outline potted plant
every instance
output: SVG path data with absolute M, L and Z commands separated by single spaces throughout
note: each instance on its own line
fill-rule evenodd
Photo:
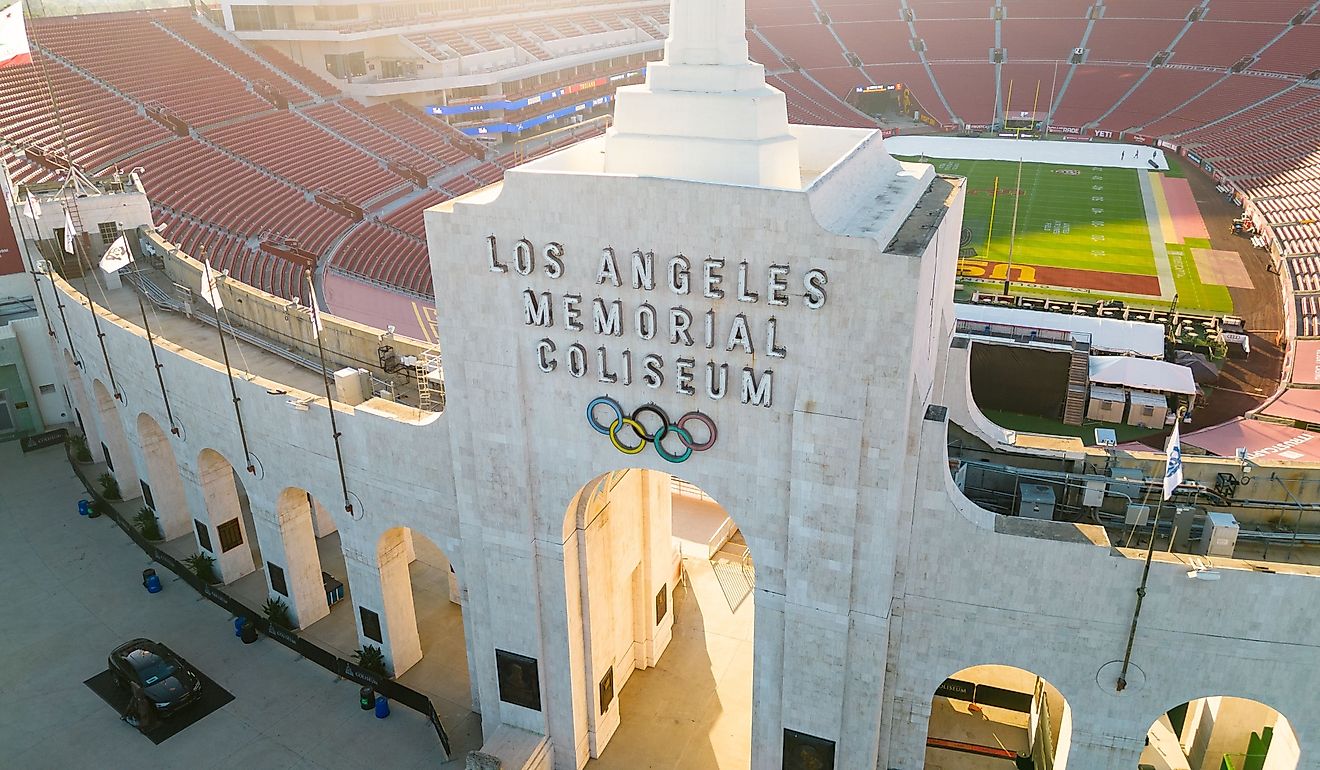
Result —
M 141 506 L 133 518 L 133 521 L 145 539 L 152 541 L 158 541 L 163 539 L 163 534 L 160 528 L 159 523 L 154 512 L 148 506 Z
M 357 665 L 364 670 L 386 677 L 389 675 L 382 649 L 374 645 L 365 645 L 354 652 L 353 657 Z
M 183 560 L 197 577 L 209 584 L 215 584 L 221 582 L 215 571 L 215 559 L 207 553 L 196 552 Z
M 271 624 L 287 630 L 293 630 L 293 626 L 288 605 L 282 599 L 276 598 L 269 598 L 262 608 L 263 613 Z
M 66 440 L 67 444 L 71 450 L 74 457 L 77 462 L 86 464 L 92 462 L 92 455 L 88 447 L 85 436 L 75 434 L 71 434 Z
M 117 481 L 112 474 L 107 472 L 101 474 L 98 478 L 98 482 L 101 487 L 103 496 L 107 499 L 114 500 L 118 500 L 122 499 Z

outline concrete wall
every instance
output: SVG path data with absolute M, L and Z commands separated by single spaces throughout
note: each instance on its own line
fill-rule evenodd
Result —
M 246 474 L 237 432 L 222 365 L 164 342 L 159 349 L 183 435 L 170 438 L 192 515 L 209 523 L 203 456 L 209 449 L 238 469 L 255 518 L 274 510 L 290 479 L 326 503 L 341 536 L 355 603 L 382 613 L 385 652 L 398 672 L 415 659 L 407 596 L 391 587 L 390 530 L 404 526 L 429 538 L 452 559 L 467 596 L 464 618 L 474 691 L 488 735 L 503 724 L 550 736 L 558 768 L 577 768 L 587 759 L 598 640 L 616 657 L 628 636 L 616 626 L 590 623 L 576 575 L 585 575 L 587 605 L 606 600 L 618 612 L 637 602 L 596 594 L 599 565 L 570 507 L 584 484 L 612 470 L 674 471 L 653 449 L 625 456 L 585 422 L 586 404 L 605 393 L 629 411 L 653 400 L 673 416 L 699 409 L 720 428 L 717 444 L 682 464 L 682 476 L 718 500 L 742 528 L 757 566 L 752 766 L 779 767 L 785 727 L 837 741 L 836 768 L 919 768 L 932 696 L 941 680 L 970 665 L 995 663 L 1028 669 L 1057 686 L 1073 711 L 1069 767 L 1084 770 L 1134 769 L 1149 725 L 1170 707 L 1210 691 L 1268 702 L 1295 720 L 1304 768 L 1318 768 L 1317 673 L 1307 608 L 1320 601 L 1320 584 L 1312 576 L 1225 569 L 1219 582 L 1188 581 L 1182 565 L 1154 564 L 1127 692 L 1114 693 L 1112 662 L 1121 658 L 1142 565 L 1115 552 L 1096 528 L 999 518 L 962 498 L 948 472 L 943 400 L 966 382 L 945 379 L 961 197 L 915 256 L 886 250 L 891 238 L 824 229 L 805 194 L 670 180 L 512 171 L 504 185 L 428 215 L 446 360 L 447 411 L 416 423 L 364 405 L 336 405 L 353 515 L 344 510 L 324 400 L 263 379 L 236 381 L 256 473 Z M 143 335 L 131 322 L 105 314 L 101 323 L 125 400 L 111 405 L 130 443 L 139 447 L 138 414 L 167 425 Z M 666 322 L 650 340 L 634 330 L 630 317 L 641 304 L 715 312 L 722 325 L 743 314 L 754 331 L 755 353 L 670 342 Z M 724 298 L 702 297 L 697 270 L 689 294 L 632 288 L 625 264 L 634 247 L 664 255 L 725 256 Z M 813 311 L 799 282 L 784 307 L 768 305 L 763 284 L 760 302 L 737 301 L 736 269 L 742 260 L 763 277 L 770 264 L 786 263 L 795 282 L 810 268 L 828 271 L 828 302 Z M 541 710 L 500 701 L 495 649 L 538 660 Z M 622 351 L 663 357 L 664 386 L 647 388 L 636 365 L 632 382 L 601 382 L 594 355 L 601 344 L 617 364 Z M 718 401 L 704 396 L 699 364 L 694 395 L 678 391 L 677 357 L 730 364 L 730 391 Z M 536 271 L 491 272 L 485 248 L 490 234 L 507 247 L 526 236 L 536 247 Z M 96 349 L 92 318 L 69 285 L 57 279 L 78 350 Z M 744 367 L 774 371 L 774 399 L 767 406 L 741 402 L 737 377 Z M 616 336 L 591 332 L 590 298 L 623 301 L 629 325 Z M 552 329 L 525 324 L 522 293 L 527 287 L 554 294 L 556 320 Z M 106 382 L 99 355 L 66 373 L 85 418 L 93 381 Z M 614 247 L 624 270 L 620 287 L 596 282 L 601 248 Z M 564 245 L 562 279 L 542 272 L 542 246 L 551 241 Z M 585 297 L 582 332 L 563 325 L 565 293 Z M 556 343 L 557 368 L 544 373 L 537 362 L 537 344 L 548 337 Z M 567 350 L 580 340 L 591 373 L 573 377 Z M 768 356 L 763 334 L 774 316 L 784 357 Z M 278 528 L 257 524 L 256 537 L 283 537 Z M 616 591 L 628 583 L 621 574 L 604 576 Z M 623 565 L 646 559 L 629 545 Z M 310 396 L 307 412 L 286 404 Z M 906 178 L 931 182 L 917 167 Z

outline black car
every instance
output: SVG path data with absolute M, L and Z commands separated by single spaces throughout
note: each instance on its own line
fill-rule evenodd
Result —
M 201 694 L 202 686 L 200 676 L 188 663 L 164 645 L 144 638 L 138 638 L 122 644 L 109 654 L 109 667 L 121 687 L 129 691 L 133 683 L 137 683 L 162 716 L 171 714 L 196 700 Z

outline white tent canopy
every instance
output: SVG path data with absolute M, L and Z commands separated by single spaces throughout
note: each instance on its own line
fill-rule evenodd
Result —
M 1183 365 L 1149 359 L 1120 356 L 1092 356 L 1089 361 L 1089 374 L 1092 382 L 1102 383 L 1165 393 L 1195 395 L 1197 390 L 1191 369 Z
M 957 320 L 992 325 L 1004 325 L 1045 330 L 1089 334 L 1093 350 L 1158 358 L 1164 355 L 1164 327 L 1159 324 L 1040 311 L 992 305 L 955 303 L 955 315 Z

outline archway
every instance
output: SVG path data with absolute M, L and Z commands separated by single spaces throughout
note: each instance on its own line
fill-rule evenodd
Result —
M 221 454 L 211 449 L 205 449 L 199 454 L 197 475 L 207 521 L 199 519 L 194 521 L 199 547 L 216 559 L 219 573 L 224 583 L 231 583 L 252 572 L 260 560 L 260 554 L 252 534 L 251 513 L 245 490 L 231 463 Z
M 564 539 L 568 607 L 581 607 L 578 617 L 568 617 L 570 636 L 581 634 L 587 713 L 587 736 L 592 768 L 630 768 L 651 760 L 671 760 L 679 767 L 749 766 L 751 761 L 752 689 L 755 578 L 751 555 L 738 528 L 725 509 L 696 486 L 659 471 L 631 469 L 604 474 L 581 489 L 567 510 Z
M 130 444 L 121 422 L 115 399 L 100 380 L 92 380 L 93 391 L 103 443 L 98 447 L 89 446 L 94 456 L 104 460 L 110 472 L 117 482 L 122 500 L 128 500 L 140 497 L 140 478 L 135 467 Z
M 144 412 L 137 417 L 137 432 L 145 468 L 145 483 L 142 487 L 144 502 L 154 511 L 164 539 L 169 540 L 188 534 L 190 530 L 190 516 L 182 479 L 174 452 L 167 435 L 152 416 Z
M 93 458 L 99 457 L 102 440 L 100 432 L 96 425 L 95 412 L 88 400 L 87 390 L 81 372 L 66 349 L 64 353 L 66 381 L 65 393 L 79 429 L 83 434 Z
M 366 589 L 358 591 L 358 629 L 362 643 L 383 647 L 397 680 L 429 696 L 449 736 L 455 756 L 482 746 L 481 719 L 471 666 L 472 639 L 463 614 L 466 598 L 461 570 L 437 544 L 421 532 L 407 527 L 393 527 L 382 534 L 376 548 L 380 593 L 378 600 Z
M 929 770 L 1010 770 L 1027 766 L 1036 770 L 1064 770 L 1067 765 L 1072 725 L 1071 709 L 1059 690 L 1038 675 L 1020 668 L 998 665 L 978 665 L 961 670 L 941 683 L 932 698 L 926 745 L 925 767 Z
M 1300 748 L 1295 734 L 1288 719 L 1269 706 L 1256 701 L 1237 697 L 1215 696 L 1195 699 L 1175 707 L 1155 721 L 1148 732 L 1138 767 L 1144 770 L 1294 770 L 1300 765 Z

